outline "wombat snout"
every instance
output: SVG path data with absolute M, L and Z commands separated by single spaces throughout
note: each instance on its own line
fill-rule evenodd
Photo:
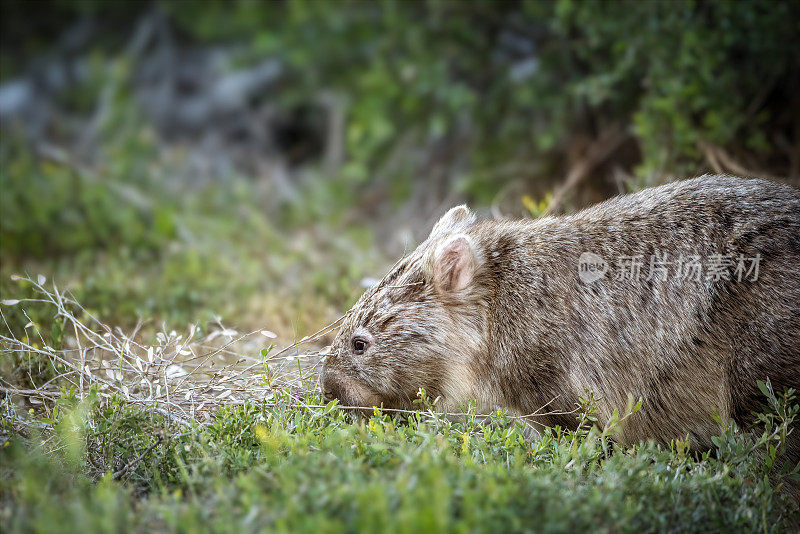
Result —
M 322 372 L 322 390 L 324 398 L 328 401 L 338 399 L 342 406 L 380 406 L 380 402 L 377 395 L 370 391 L 367 387 L 356 380 L 326 366 Z

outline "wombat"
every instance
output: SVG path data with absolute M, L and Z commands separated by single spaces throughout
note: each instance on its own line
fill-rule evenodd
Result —
M 710 448 L 721 427 L 714 416 L 747 426 L 766 400 L 756 383 L 769 379 L 776 393 L 790 387 L 800 389 L 800 191 L 790 186 L 757 179 L 708 175 L 620 196 L 568 216 L 513 221 L 477 220 L 465 205 L 448 210 L 419 248 L 400 260 L 379 283 L 364 293 L 346 316 L 323 367 L 323 393 L 347 406 L 409 408 L 422 387 L 441 411 L 460 411 L 466 401 L 475 400 L 478 412 L 502 407 L 515 414 L 541 414 L 530 419 L 537 424 L 575 428 L 577 400 L 591 390 L 598 408 L 598 423 L 602 426 L 617 408 L 623 411 L 631 398 L 643 400 L 640 411 L 624 421 L 616 438 L 626 444 L 649 439 L 661 443 L 688 438 L 693 448 Z M 790 433 L 789 460 L 800 461 L 800 432 Z

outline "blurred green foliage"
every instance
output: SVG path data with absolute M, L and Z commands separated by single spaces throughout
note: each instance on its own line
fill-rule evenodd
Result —
M 175 238 L 175 204 L 161 201 L 162 195 L 145 195 L 125 186 L 125 182 L 137 183 L 136 176 L 117 164 L 101 177 L 65 164 L 34 158 L 29 150 L 14 143 L 1 143 L 0 148 L 0 208 L 3 214 L 0 236 L 3 253 L 19 257 L 41 258 L 109 248 L 124 244 L 134 249 L 155 250 Z M 133 150 L 125 156 L 125 161 L 146 161 L 152 156 Z
M 285 67 L 278 89 L 263 96 L 285 111 L 318 105 L 322 94 L 337 94 L 345 104 L 345 161 L 335 174 L 304 184 L 299 202 L 280 211 L 281 218 L 267 223 L 254 188 L 239 176 L 235 192 L 228 184 L 193 192 L 178 191 L 169 178 L 176 169 L 163 161 L 158 135 L 145 123 L 131 93 L 132 65 L 119 51 L 138 16 L 154 6 L 148 4 L 54 1 L 41 4 L 50 16 L 29 18 L 20 3 L 4 4 L 4 72 L 19 70 L 48 43 L 57 49 L 59 27 L 52 20 L 90 15 L 110 24 L 92 44 L 88 78 L 63 97 L 67 110 L 85 114 L 104 93 L 109 109 L 98 128 L 93 166 L 88 170 L 77 161 L 34 156 L 13 130 L 6 129 L 0 141 L 0 246 L 6 269 L 27 269 L 31 259 L 62 257 L 62 265 L 91 264 L 108 250 L 109 266 L 96 276 L 84 272 L 85 285 L 98 288 L 98 308 L 129 307 L 118 315 L 130 317 L 134 309 L 145 312 L 192 308 L 215 290 L 214 277 L 232 278 L 237 267 L 256 274 L 260 264 L 242 258 L 295 250 L 275 229 L 307 227 L 309 221 L 342 223 L 342 215 L 360 202 L 358 193 L 378 181 L 397 203 L 428 182 L 442 181 L 442 173 L 456 168 L 456 179 L 442 187 L 459 189 L 477 203 L 487 202 L 511 179 L 548 183 L 564 173 L 571 154 L 612 124 L 634 131 L 636 149 L 618 155 L 615 163 L 639 174 L 638 187 L 659 180 L 663 174 L 696 174 L 706 169 L 698 144 L 718 144 L 737 156 L 785 171 L 773 137 L 792 138 L 792 121 L 800 109 L 798 80 L 800 4 L 788 1 L 576 2 L 569 0 L 550 2 L 264 2 L 187 1 L 158 3 L 182 42 L 208 46 L 233 43 L 238 64 L 247 65 L 273 56 Z M 355 278 L 367 270 L 356 257 L 331 269 L 322 260 L 320 273 L 308 273 L 315 289 L 346 304 Z M 129 262 L 148 266 L 163 281 L 131 291 Z M 341 252 L 370 246 L 369 236 L 359 235 L 350 243 L 332 245 Z M 540 199 L 523 202 L 532 213 L 542 211 Z M 262 243 L 249 251 L 229 244 Z M 154 304 L 142 307 L 142 297 Z M 240 294 L 253 290 L 247 283 Z
M 664 174 L 696 174 L 707 167 L 697 144 L 708 141 L 778 174 L 787 173 L 786 157 L 775 147 L 778 136 L 788 141 L 797 136 L 793 119 L 800 111 L 800 86 L 796 74 L 800 64 L 800 4 L 792 1 L 743 0 L 578 2 L 573 0 L 502 2 L 324 2 L 306 1 L 273 2 L 185 0 L 158 4 L 185 40 L 201 43 L 236 43 L 241 64 L 271 57 L 280 59 L 288 72 L 277 95 L 268 95 L 288 109 L 317 104 L 321 92 L 339 93 L 347 104 L 346 161 L 339 177 L 352 188 L 388 173 L 391 181 L 410 180 L 426 172 L 409 161 L 381 169 L 400 142 L 419 147 L 443 143 L 470 161 L 459 186 L 479 200 L 488 200 L 507 179 L 549 180 L 564 173 L 564 160 L 577 140 L 594 137 L 611 124 L 634 130 L 637 154 L 620 157 L 619 165 L 634 170 L 643 183 L 651 183 Z M 5 27 L 15 50 L 27 50 L 25 35 L 38 34 L 37 42 L 57 36 L 51 23 L 57 13 L 67 19 L 89 13 L 113 27 L 130 27 L 137 14 L 151 8 L 147 4 L 49 1 L 50 17 L 30 20 L 21 9 L 7 8 Z M 120 33 L 104 32 L 99 53 L 120 47 Z M 27 55 L 5 51 L 4 64 L 22 66 Z M 442 157 L 450 164 L 456 156 L 446 152 Z
M 87 94 L 99 94 L 104 87 L 109 104 L 99 129 L 92 166 L 54 146 L 42 151 L 12 127 L 0 139 L 0 251 L 4 260 L 0 267 L 0 292 L 4 297 L 31 298 L 37 293 L 26 281 L 11 281 L 9 275 L 46 273 L 50 281 L 67 290 L 90 312 L 117 325 L 133 325 L 138 319 L 175 324 L 207 321 L 218 315 L 234 317 L 243 313 L 269 313 L 268 317 L 248 316 L 237 322 L 280 320 L 315 330 L 321 321 L 329 320 L 330 304 L 340 308 L 352 303 L 360 288 L 354 283 L 376 267 L 377 255 L 366 252 L 371 243 L 371 233 L 358 223 L 334 236 L 317 230 L 318 219 L 306 212 L 309 202 L 287 208 L 269 220 L 258 185 L 236 173 L 202 185 L 170 183 L 171 177 L 185 172 L 186 156 L 179 150 L 165 155 L 151 126 L 146 123 L 130 92 L 130 72 L 124 57 L 89 79 L 83 88 Z M 5 310 L 10 330 L 20 333 L 29 320 L 48 330 L 54 318 L 51 310 L 12 307 Z M 292 230 L 291 236 L 276 228 L 276 220 Z M 250 302 L 269 295 L 270 303 Z M 330 202 L 325 196 L 317 204 Z
M 356 183 L 368 180 L 400 139 L 409 135 L 424 144 L 445 138 L 458 142 L 458 150 L 466 152 L 472 164 L 467 189 L 481 198 L 482 186 L 493 192 L 502 180 L 497 170 L 510 162 L 525 162 L 532 178 L 542 178 L 554 171 L 576 137 L 597 135 L 604 125 L 632 126 L 641 155 L 635 161 L 620 161 L 621 165 L 636 164 L 638 175 L 646 181 L 661 173 L 696 174 L 705 166 L 697 143 L 710 142 L 765 163 L 775 156 L 774 135 L 794 136 L 792 118 L 800 109 L 797 70 L 800 66 L 800 5 L 790 1 L 583 2 L 560 0 L 553 2 L 358 2 L 326 3 L 297 1 L 284 3 L 210 2 L 169 4 L 179 28 L 201 40 L 234 40 L 247 43 L 243 57 L 279 56 L 292 71 L 291 90 L 282 95 L 288 102 L 306 101 L 319 90 L 336 90 L 347 96 L 348 108 L 346 178 Z M 407 178 L 412 169 L 400 168 L 397 172 Z

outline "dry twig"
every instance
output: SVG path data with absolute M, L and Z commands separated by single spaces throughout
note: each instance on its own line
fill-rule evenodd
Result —
M 628 137 L 629 133 L 617 125 L 604 131 L 589 147 L 585 154 L 570 170 L 562 185 L 556 190 L 550 203 L 543 215 L 551 215 L 559 208 L 565 196 L 578 185 L 585 180 L 593 169 L 607 159 Z

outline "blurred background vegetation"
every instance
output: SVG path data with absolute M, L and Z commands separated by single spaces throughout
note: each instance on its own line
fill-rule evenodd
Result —
M 70 290 L 93 312 L 115 324 L 208 321 L 220 315 L 242 326 L 267 326 L 287 337 L 302 335 L 337 316 L 359 294 L 361 278 L 380 275 L 388 262 L 424 237 L 432 221 L 448 207 L 464 200 L 490 216 L 518 216 L 570 210 L 621 192 L 709 171 L 777 177 L 797 183 L 800 167 L 800 4 L 790 1 L 580 2 L 576 1 L 278 2 L 187 0 L 176 2 L 54 0 L 2 3 L 0 66 L 0 199 L 3 296 L 25 294 L 24 282 L 10 280 L 11 273 L 44 273 Z M 30 319 L 7 309 L 11 328 L 21 328 Z

